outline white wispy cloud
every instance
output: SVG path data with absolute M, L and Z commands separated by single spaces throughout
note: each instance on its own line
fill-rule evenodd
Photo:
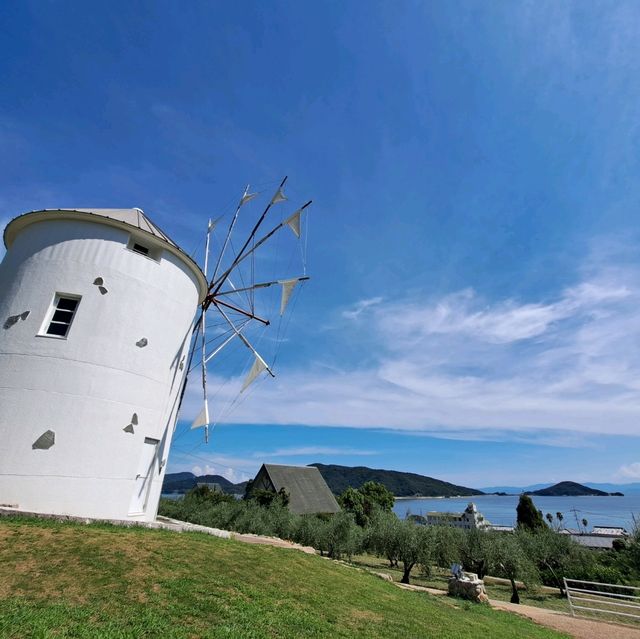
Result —
M 233 483 L 237 483 L 249 480 L 252 476 L 246 474 L 240 471 L 230 468 L 214 466 L 207 464 L 202 465 L 195 465 L 190 468 L 190 470 L 195 476 L 210 475 L 220 475 Z
M 372 307 L 378 305 L 383 301 L 383 297 L 374 297 L 372 298 L 360 300 L 351 307 L 342 311 L 342 317 L 349 320 L 353 320 L 357 319 L 366 311 Z
M 350 448 L 323 446 L 302 446 L 300 447 L 279 448 L 272 451 L 258 451 L 253 454 L 254 457 L 259 458 L 296 457 L 306 457 L 318 455 L 345 456 L 368 456 L 377 454 L 377 451 L 365 450 Z
M 635 462 L 630 464 L 621 466 L 615 475 L 616 479 L 636 480 L 640 480 L 640 462 Z
M 636 435 L 640 411 L 640 268 L 607 266 L 586 270 L 582 280 L 558 293 L 553 299 L 526 301 L 507 299 L 489 303 L 472 290 L 459 291 L 436 299 L 405 299 L 384 303 L 357 304 L 344 318 L 350 321 L 358 308 L 368 309 L 368 332 L 346 327 L 342 338 L 361 345 L 365 366 L 331 368 L 310 363 L 305 369 L 280 371 L 278 378 L 257 384 L 230 413 L 223 416 L 223 421 L 242 423 L 289 424 L 384 428 L 433 433 L 538 432 L 560 433 L 560 441 L 572 441 L 572 435 L 601 433 Z M 218 401 L 232 403 L 241 379 L 228 380 Z

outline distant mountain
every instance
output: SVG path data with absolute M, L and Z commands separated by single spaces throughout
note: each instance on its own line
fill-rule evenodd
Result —
M 337 465 L 326 465 L 318 463 L 309 464 L 317 467 L 333 493 L 337 495 L 341 493 L 350 486 L 356 489 L 369 480 L 381 483 L 397 497 L 423 496 L 436 497 L 448 497 L 474 495 L 482 495 L 482 491 L 457 485 L 422 475 L 411 473 L 378 469 L 372 469 L 365 467 L 349 467 Z
M 617 484 L 611 483 L 604 483 L 586 482 L 584 486 L 609 493 L 617 493 L 621 492 L 627 495 L 640 493 L 640 483 Z M 548 487 L 550 484 L 542 483 L 532 485 L 516 487 L 517 486 L 501 486 L 481 487 L 479 490 L 489 494 L 496 493 L 505 493 L 514 495 L 518 495 L 524 492 L 529 493 Z
M 180 472 L 178 473 L 169 473 L 165 475 L 162 490 L 163 493 L 170 493 L 174 492 L 181 493 L 186 493 L 197 485 L 198 482 L 207 482 L 219 484 L 223 492 L 231 494 L 244 494 L 246 482 L 235 484 L 220 475 L 210 475 L 196 476 L 192 473 L 188 472 Z
M 522 493 L 537 490 L 549 486 L 545 483 L 536 484 L 522 487 L 510 486 L 499 486 L 481 487 L 480 490 L 487 494 L 498 493 L 502 493 L 518 495 Z
M 563 481 L 549 487 L 537 490 L 526 493 L 535 496 L 608 496 L 613 494 L 579 484 L 575 482 L 567 481 Z M 622 493 L 617 493 L 618 495 L 622 495 Z
M 617 484 L 609 483 L 599 483 L 587 482 L 589 487 L 611 493 L 616 492 L 621 492 L 626 495 L 631 494 L 636 494 L 640 493 L 640 483 Z

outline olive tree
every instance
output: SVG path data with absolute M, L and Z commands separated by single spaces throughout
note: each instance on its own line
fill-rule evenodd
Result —
M 497 576 L 509 579 L 512 589 L 511 603 L 519 604 L 520 600 L 517 587 L 516 580 L 523 581 L 527 587 L 539 583 L 539 576 L 536 566 L 524 550 L 515 534 L 492 535 L 493 555 L 493 570 Z

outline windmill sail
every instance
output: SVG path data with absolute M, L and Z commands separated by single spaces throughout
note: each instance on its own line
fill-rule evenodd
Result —
M 245 192 L 241 199 L 239 206 L 241 206 L 255 198 L 258 194 L 256 193 L 251 193 Z
M 206 400 L 202 409 L 192 423 L 191 428 L 192 429 L 208 426 L 210 423 L 208 403 Z
M 301 232 L 301 228 L 300 221 L 302 209 L 299 209 L 284 222 L 291 230 L 297 238 L 300 238 Z
M 296 285 L 300 280 L 299 278 L 292 278 L 294 279 L 283 280 L 279 282 L 282 286 L 282 290 L 280 310 L 280 315 L 283 315 L 288 303 L 292 293 Z
M 284 194 L 282 190 L 282 188 L 279 188 L 275 195 L 273 197 L 271 201 L 271 205 L 276 204 L 280 202 L 286 201 L 288 199 Z
M 254 362 L 244 382 L 240 392 L 244 392 L 249 385 L 257 378 L 259 374 L 268 368 L 265 362 L 256 354 Z

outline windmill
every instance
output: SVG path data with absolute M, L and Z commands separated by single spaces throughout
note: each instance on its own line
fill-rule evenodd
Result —
M 247 185 L 232 215 L 212 271 L 209 276 L 211 237 L 220 225 L 221 220 L 209 221 L 206 235 L 204 261 L 204 271 L 208 286 L 195 326 L 187 373 L 200 365 L 202 386 L 202 408 L 192 424 L 191 429 L 204 428 L 204 442 L 209 442 L 209 430 L 215 423 L 210 410 L 208 393 L 207 366 L 210 361 L 217 357 L 234 341 L 241 343 L 247 350 L 252 362 L 239 392 L 243 394 L 262 373 L 275 377 L 272 367 L 250 340 L 247 334 L 250 327 L 257 324 L 267 327 L 271 325 L 271 320 L 260 315 L 256 307 L 256 294 L 271 287 L 280 287 L 279 317 L 284 315 L 296 287 L 307 280 L 305 248 L 303 241 L 303 215 L 312 202 L 308 201 L 289 214 L 282 215 L 280 221 L 264 233 L 263 226 L 269 215 L 274 209 L 289 200 L 283 191 L 288 177 L 285 177 L 248 233 L 239 250 L 235 249 L 233 239 L 243 207 L 261 195 L 257 192 L 252 193 Z M 256 280 L 256 253 L 281 231 L 286 231 L 299 244 L 302 264 L 302 274 L 291 276 L 284 273 L 278 278 L 264 281 Z M 212 323 L 211 318 L 215 318 L 216 333 L 213 339 L 206 331 Z

